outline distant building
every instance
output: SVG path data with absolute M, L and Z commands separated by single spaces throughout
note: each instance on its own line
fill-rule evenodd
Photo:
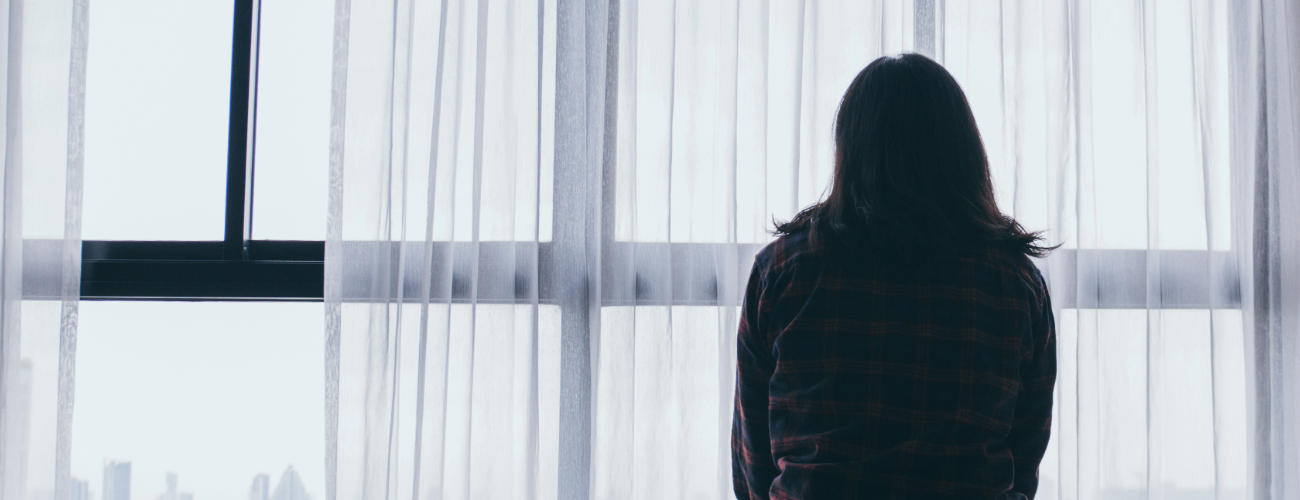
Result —
M 172 472 L 168 472 L 166 475 L 166 479 L 167 487 L 164 493 L 158 497 L 158 500 L 177 500 L 178 478 L 176 473 Z
M 131 462 L 120 462 L 105 460 L 102 494 L 102 500 L 130 500 Z
M 258 474 L 254 478 L 249 491 L 248 500 L 269 500 L 269 476 L 266 474 Z
M 69 500 L 90 500 L 88 481 L 80 480 L 74 477 L 70 481 L 70 495 Z
M 307 494 L 301 478 L 295 469 L 290 465 L 282 475 L 270 499 L 271 500 L 311 500 Z
M 189 492 L 178 492 L 178 478 L 176 473 L 172 472 L 168 472 L 166 476 L 167 489 L 163 494 L 158 497 L 158 500 L 193 500 L 193 494 Z

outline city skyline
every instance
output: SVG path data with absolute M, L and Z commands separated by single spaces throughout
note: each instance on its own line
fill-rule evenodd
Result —
M 105 459 L 101 493 L 100 497 L 95 496 L 95 491 L 90 488 L 90 481 L 73 476 L 70 480 L 70 500 L 129 500 L 131 493 L 131 461 Z M 307 491 L 301 476 L 291 463 L 281 474 L 273 489 L 271 488 L 270 475 L 266 473 L 259 473 L 254 476 L 246 500 L 312 500 L 313 496 Z M 165 474 L 165 490 L 157 496 L 157 500 L 195 500 L 195 492 L 180 491 L 179 474 L 170 471 Z M 210 498 L 198 497 L 202 500 L 211 500 Z
M 71 479 L 70 496 L 70 500 L 91 500 L 90 495 L 89 482 L 85 480 L 81 480 L 74 477 Z
M 268 500 L 269 488 L 269 475 L 265 474 L 257 474 L 254 479 L 249 492 L 248 500 Z
M 291 464 L 282 474 L 269 500 L 311 500 L 311 496 L 307 493 L 301 477 Z
M 193 493 L 187 492 L 179 492 L 179 479 L 177 473 L 168 471 L 166 474 L 166 481 L 167 487 L 164 493 L 158 496 L 158 500 L 193 500 Z
M 102 500 L 130 500 L 131 462 L 121 462 L 105 459 L 104 464 L 104 470 L 102 482 Z

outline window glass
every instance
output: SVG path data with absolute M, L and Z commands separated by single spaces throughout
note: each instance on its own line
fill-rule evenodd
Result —
M 1225 7 L 1170 3 L 1144 12 L 1109 3 L 1095 3 L 1079 13 L 1087 18 L 1088 31 L 1072 46 L 1065 37 L 1048 36 L 1057 28 L 1041 20 L 1054 18 L 1053 7 L 1033 4 L 1003 13 L 951 3 L 944 7 L 946 50 L 939 59 L 954 74 L 969 98 L 986 148 L 1000 209 L 1015 216 L 1028 230 L 1048 230 L 1047 240 L 1072 248 L 1206 250 L 1230 248 L 1231 221 L 1227 153 L 1227 36 Z
M 144 240 L 221 240 L 223 234 L 233 16 L 233 1 L 177 2 L 166 0 L 106 0 L 91 3 L 87 68 L 83 235 L 87 239 Z
M 1096 3 L 1085 9 L 1087 31 L 1074 43 L 1052 19 L 1067 19 L 1050 5 L 1028 4 L 1004 11 L 950 3 L 939 6 L 937 60 L 953 74 L 967 95 L 985 146 L 999 208 L 1028 228 L 1070 248 L 1207 250 L 1228 248 L 1231 233 L 1227 155 L 1226 7 L 1172 4 L 1142 12 L 1118 4 Z M 831 0 L 806 4 L 741 4 L 733 11 L 710 4 L 645 2 L 620 11 L 614 233 L 618 241 L 765 243 L 773 220 L 784 220 L 825 196 L 834 162 L 832 128 L 839 101 L 852 78 L 877 56 L 910 51 L 912 18 L 895 6 Z
M 100 500 L 129 500 L 105 493 L 120 475 L 130 476 L 130 500 L 255 499 L 248 495 L 258 482 L 264 482 L 270 499 L 304 498 L 285 494 L 300 490 L 315 499 L 324 498 L 324 310 L 320 303 L 85 302 L 81 303 L 76 366 L 76 409 L 73 419 L 72 477 L 86 482 L 93 498 Z
M 410 19 L 410 38 L 392 42 L 392 17 L 381 10 L 353 11 L 347 68 L 343 203 L 364 209 L 343 209 L 343 239 L 369 239 L 390 229 L 395 237 L 404 227 L 407 239 L 420 240 L 431 228 L 433 240 L 469 241 L 476 236 L 483 241 L 550 241 L 553 195 L 555 42 L 554 7 L 538 12 L 538 2 L 495 5 L 487 11 L 485 46 L 477 45 L 477 9 L 452 1 L 444 14 L 437 3 L 413 9 Z M 252 237 L 259 239 L 322 239 L 325 235 L 328 198 L 333 40 L 333 6 L 327 2 L 283 0 L 263 2 Z M 387 225 L 387 205 L 405 208 L 400 218 Z M 396 49 L 396 57 L 354 57 L 372 50 L 385 53 Z M 538 31 L 539 14 L 548 27 Z M 390 115 L 390 106 L 403 111 Z M 376 32 L 384 36 L 358 35 Z
M 553 305 L 505 304 L 405 304 L 399 314 L 396 307 L 376 309 L 373 304 L 347 303 L 342 304 L 339 370 L 339 498 L 362 498 L 367 490 L 365 450 L 381 442 L 374 439 L 376 429 L 387 429 L 387 417 L 396 422 L 394 442 L 416 444 L 395 450 L 395 473 L 407 478 L 417 464 L 422 478 L 419 498 L 427 497 L 425 478 L 443 478 L 430 487 L 444 498 L 529 498 L 523 476 L 534 474 L 537 499 L 555 498 L 560 460 L 561 354 L 561 308 Z M 387 334 L 401 354 L 387 362 L 376 362 L 372 354 L 375 312 L 391 321 Z M 394 397 L 393 414 L 386 414 L 376 427 L 373 400 Z M 399 486 L 393 497 L 411 498 L 410 482 Z M 417 463 L 413 451 L 421 450 Z
M 654 499 L 678 496 L 688 498 L 720 498 L 718 471 L 730 461 L 726 445 L 732 416 L 735 363 L 735 335 L 739 308 L 706 306 L 614 306 L 601 308 L 601 337 L 595 370 L 597 411 L 593 427 L 593 489 L 596 498 Z
M 1246 442 L 1245 362 L 1241 311 L 1217 309 L 1061 309 L 1056 316 L 1058 374 L 1055 393 L 1052 438 L 1040 468 L 1039 498 L 1056 499 L 1061 491 L 1070 491 L 1076 478 L 1058 476 L 1062 467 L 1068 470 L 1075 464 L 1094 464 L 1095 483 L 1077 485 L 1084 496 L 1121 498 L 1153 491 L 1171 498 L 1213 497 L 1215 490 L 1243 496 L 1246 486 Z
M 260 35 L 253 216 L 252 234 L 255 239 L 321 240 L 325 238 L 328 195 L 330 96 L 332 69 L 334 3 L 306 0 L 268 0 L 262 2 Z

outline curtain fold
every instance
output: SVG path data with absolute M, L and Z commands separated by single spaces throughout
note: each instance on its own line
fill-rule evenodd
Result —
M 964 87 L 980 125 L 1001 209 L 1062 248 L 1038 263 L 1050 283 L 1060 338 L 1053 439 L 1042 465 L 1038 498 L 1288 498 L 1296 484 L 1295 367 L 1296 209 L 1296 9 L 1283 1 L 948 2 L 944 0 L 694 1 L 605 0 L 403 1 L 361 9 L 337 0 L 330 219 L 326 269 L 329 498 L 730 498 L 729 432 L 737 308 L 754 253 L 769 241 L 773 223 L 822 198 L 832 173 L 832 122 L 840 97 L 858 71 L 878 56 L 920 50 L 946 66 Z
M 1300 432 L 1295 415 L 1300 409 L 1300 354 L 1296 341 L 1300 327 L 1300 196 L 1300 152 L 1296 139 L 1300 134 L 1300 8 L 1286 1 L 1263 0 L 1233 6 L 1232 22 L 1241 29 L 1231 39 L 1234 57 L 1233 82 L 1240 93 L 1234 96 L 1234 162 L 1238 165 L 1235 191 L 1241 202 L 1235 219 L 1240 228 L 1235 241 L 1241 247 L 1243 302 L 1246 338 L 1247 398 L 1251 433 L 1249 441 L 1250 484 L 1257 498 L 1280 499 L 1300 495 Z
M 556 41 L 557 9 L 554 1 L 464 2 L 398 2 L 354 8 L 348 0 L 337 1 L 328 240 L 326 246 L 328 498 L 555 498 L 560 450 L 559 311 L 554 297 L 541 301 L 539 272 L 548 253 L 573 251 L 550 243 L 556 149 Z M 559 200 L 554 203 L 582 208 L 589 204 Z
M 86 1 L 38 2 L 11 0 L 0 5 L 4 64 L 3 177 L 0 245 L 0 500 L 69 499 L 71 435 L 77 320 L 80 281 L 82 172 L 84 160 L 84 109 L 88 9 Z

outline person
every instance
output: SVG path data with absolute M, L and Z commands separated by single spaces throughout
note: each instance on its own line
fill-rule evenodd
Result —
M 1029 257 L 1043 257 L 1053 248 L 998 210 L 982 142 L 969 104 L 955 79 L 940 65 L 920 54 L 875 59 L 855 77 L 842 99 L 834 126 L 835 166 L 829 195 L 776 228 L 777 239 L 758 252 L 748 283 L 738 330 L 736 392 L 731 442 L 734 492 L 741 499 L 903 498 L 908 499 L 1033 499 L 1037 488 L 1039 464 L 1049 440 L 1056 358 L 1053 317 L 1046 283 Z

